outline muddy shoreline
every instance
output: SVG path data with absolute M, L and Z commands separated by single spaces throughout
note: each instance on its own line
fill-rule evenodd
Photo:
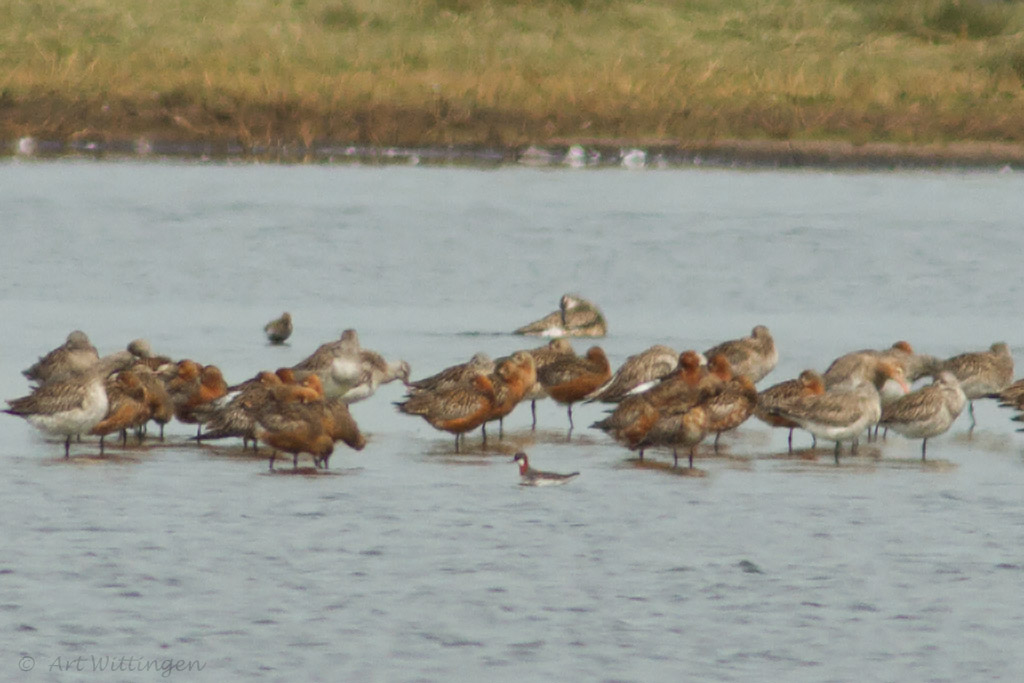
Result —
M 171 140 L 142 136 L 131 139 L 104 139 L 85 136 L 71 140 L 48 140 L 26 136 L 18 139 L 0 141 L 0 158 L 55 158 L 68 157 L 250 161 L 286 163 L 354 163 L 492 166 L 518 164 L 542 167 L 607 167 L 624 166 L 629 168 L 706 167 L 885 169 L 934 169 L 1024 170 L 1024 146 L 990 143 L 952 143 L 944 145 L 906 145 L 891 143 L 868 143 L 856 145 L 845 141 L 756 141 L 741 140 L 681 142 L 588 139 L 509 147 L 478 145 L 424 146 L 390 146 L 328 142 L 264 144 L 246 144 L 236 139 Z

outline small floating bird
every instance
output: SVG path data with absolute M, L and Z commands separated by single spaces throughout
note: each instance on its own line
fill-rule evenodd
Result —
M 952 373 L 957 379 L 968 401 L 971 426 L 969 431 L 973 431 L 976 424 L 974 414 L 973 399 L 985 397 L 1003 390 L 1013 382 L 1014 362 L 1008 344 L 1001 342 L 991 344 L 989 351 L 964 353 L 950 358 L 940 363 L 939 371 L 945 370 Z
M 607 332 L 607 325 L 603 315 L 593 303 L 574 294 L 566 294 L 561 297 L 559 310 L 552 313 L 539 320 L 516 329 L 513 334 L 553 337 L 604 337 Z
M 774 369 L 778 361 L 778 353 L 772 336 L 766 326 L 758 325 L 753 328 L 750 336 L 724 342 L 705 351 L 704 355 L 709 359 L 718 354 L 724 355 L 730 364 L 733 374 L 746 376 L 755 384 L 762 379 Z
M 792 444 L 793 430 L 801 425 L 769 411 L 798 396 L 821 394 L 825 392 L 824 380 L 818 372 L 812 369 L 802 371 L 798 378 L 785 381 L 774 385 L 760 392 L 758 396 L 758 403 L 754 413 L 756 417 L 771 426 L 785 428 L 789 430 L 787 441 L 788 445 L 788 451 L 792 454 Z
M 399 411 L 407 414 L 422 416 L 432 427 L 455 434 L 455 452 L 460 453 L 460 442 L 464 434 L 483 424 L 491 414 L 496 398 L 493 385 L 486 374 L 478 373 L 470 382 L 435 391 L 422 391 L 412 394 L 403 402 L 394 402 Z
M 536 372 L 537 379 L 549 396 L 557 402 L 566 405 L 569 422 L 569 436 L 574 428 L 572 417 L 572 404 L 579 401 L 605 383 L 611 378 L 610 365 L 603 349 L 598 346 L 592 346 L 584 357 L 566 355 L 555 360 Z
M 536 470 L 530 467 L 528 457 L 524 452 L 517 452 L 511 462 L 518 463 L 521 480 L 521 485 L 530 486 L 560 485 L 579 475 L 579 472 L 574 472 L 567 474 L 561 474 Z
M 6 401 L 10 407 L 3 412 L 21 417 L 40 430 L 51 434 L 65 437 L 64 451 L 65 459 L 69 457 L 71 438 L 86 434 L 91 430 L 106 416 L 109 406 L 109 401 L 105 388 L 106 377 L 112 372 L 127 368 L 133 358 L 128 352 L 122 351 L 100 359 L 87 370 L 69 379 L 51 382 L 43 385 L 27 396 Z
M 282 344 L 289 338 L 293 331 L 293 327 L 292 318 L 289 312 L 284 312 L 280 317 L 270 321 L 264 327 L 264 331 L 270 343 L 276 345 Z
M 922 438 L 921 458 L 925 461 L 927 439 L 945 433 L 962 411 L 967 401 L 967 397 L 961 387 L 959 382 L 951 372 L 941 370 L 932 384 L 909 393 L 884 406 L 879 423 L 908 438 Z
M 628 357 L 607 383 L 586 397 L 586 401 L 619 402 L 632 392 L 641 391 L 675 370 L 679 363 L 679 355 L 675 350 L 663 345 L 655 345 L 642 352 Z
M 22 373 L 27 379 L 40 385 L 48 382 L 64 379 L 86 370 L 100 359 L 96 349 L 91 343 L 86 333 L 80 330 L 75 330 L 68 334 L 65 343 L 49 352 Z

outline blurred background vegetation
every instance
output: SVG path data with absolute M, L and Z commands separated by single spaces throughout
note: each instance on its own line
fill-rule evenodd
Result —
M 0 0 L 0 137 L 151 136 L 186 139 L 236 139 L 244 144 L 329 141 L 393 145 L 516 145 L 611 140 L 635 144 L 725 140 L 788 140 L 940 144 L 961 141 L 1024 144 L 1024 3 L 997 0 L 182 0 Z

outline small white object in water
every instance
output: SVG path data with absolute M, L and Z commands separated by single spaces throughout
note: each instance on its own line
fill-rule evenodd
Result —
M 639 149 L 632 149 L 622 154 L 622 165 L 628 169 L 642 169 L 646 164 L 646 152 Z
M 17 154 L 24 156 L 32 156 L 36 154 L 38 147 L 37 141 L 32 136 L 26 136 L 19 139 L 17 142 L 16 148 Z

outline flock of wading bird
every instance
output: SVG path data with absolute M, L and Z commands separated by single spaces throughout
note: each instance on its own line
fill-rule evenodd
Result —
M 523 402 L 531 402 L 532 427 L 536 429 L 536 401 L 546 397 L 566 406 L 571 439 L 574 403 L 598 401 L 614 405 L 607 417 L 591 424 L 643 458 L 648 449 L 671 449 L 674 468 L 684 448 L 691 468 L 698 444 L 713 435 L 716 453 L 720 436 L 753 416 L 772 426 L 787 429 L 790 453 L 794 429 L 805 429 L 814 437 L 834 442 L 837 465 L 842 442 L 849 441 L 854 454 L 862 434 L 870 439 L 881 427 L 922 441 L 921 456 L 925 460 L 928 439 L 946 432 L 967 405 L 974 429 L 973 399 L 993 398 L 1024 412 L 1024 379 L 1013 383 L 1013 359 L 1006 343 L 944 359 L 917 353 L 903 340 L 884 350 L 857 350 L 835 359 L 822 374 L 809 368 L 796 377 L 758 391 L 756 385 L 776 367 L 779 353 L 767 327 L 756 325 L 749 336 L 724 342 L 700 353 L 656 345 L 628 358 L 614 373 L 602 348 L 595 345 L 578 356 L 566 336 L 603 336 L 605 320 L 592 304 L 566 294 L 560 310 L 515 332 L 556 337 L 548 343 L 493 360 L 484 353 L 425 378 L 412 381 L 407 361 L 386 361 L 380 354 L 361 347 L 355 330 L 347 330 L 292 367 L 263 372 L 230 387 L 218 367 L 154 354 L 148 341 L 136 339 L 123 350 L 101 358 L 84 331 L 72 331 L 65 342 L 22 373 L 35 385 L 29 396 L 8 400 L 7 413 L 22 417 L 44 432 L 64 437 L 64 455 L 69 458 L 73 438 L 96 435 L 103 455 L 105 436 L 118 433 L 125 448 L 131 432 L 141 444 L 150 421 L 158 424 L 160 440 L 170 419 L 197 426 L 195 441 L 240 437 L 245 448 L 267 445 L 271 470 L 279 453 L 291 454 L 294 470 L 300 454 L 311 454 L 315 468 L 327 468 L 337 441 L 359 451 L 367 444 L 350 412 L 349 405 L 372 396 L 379 386 L 397 379 L 404 383 L 408 396 L 395 404 L 401 413 L 423 417 L 432 427 L 454 434 L 457 453 L 465 434 L 480 427 L 485 445 L 487 423 L 497 421 L 502 435 L 504 418 Z M 516 455 L 525 484 L 556 483 L 567 477 L 532 470 L 524 453 Z M 287 313 L 264 328 L 270 343 L 282 343 L 291 334 L 292 320 Z M 934 381 L 911 392 L 908 384 L 929 375 Z

